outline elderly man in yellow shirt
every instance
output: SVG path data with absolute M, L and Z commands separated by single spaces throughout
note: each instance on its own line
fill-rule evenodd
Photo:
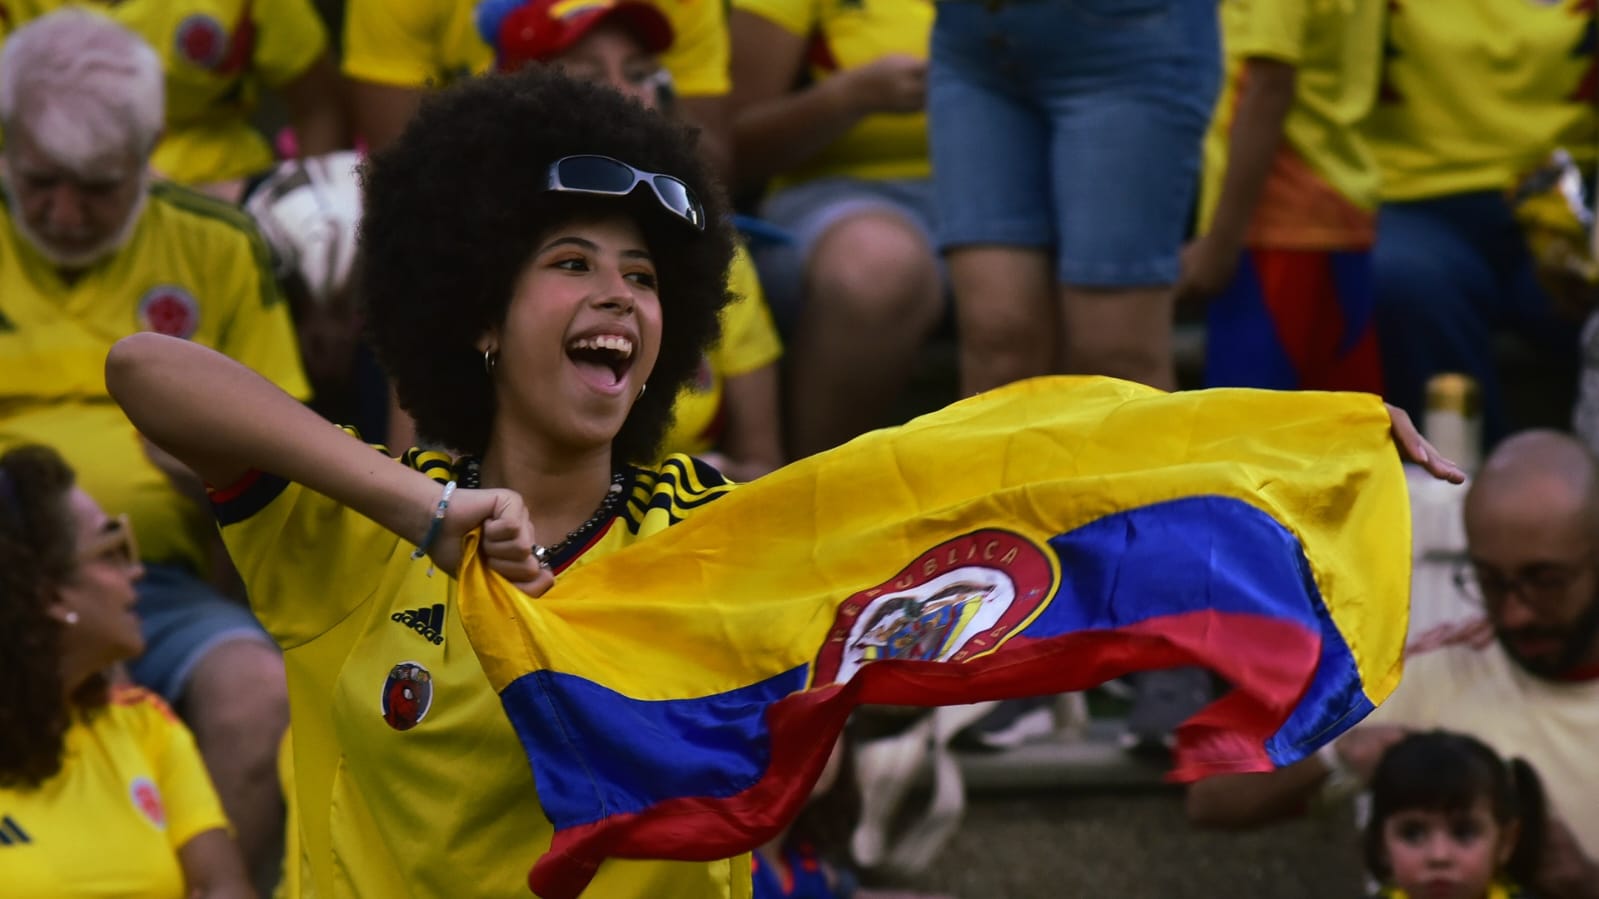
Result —
M 102 367 L 113 342 L 143 329 L 186 338 L 231 355 L 302 399 L 307 391 L 288 312 L 274 285 L 263 244 L 242 215 L 222 203 L 170 185 L 152 184 L 147 165 L 164 121 L 160 57 L 132 31 L 93 11 L 71 9 L 51 13 L 16 30 L 0 49 L 0 126 L 5 134 L 0 173 L 6 204 L 0 211 L 0 407 L 0 448 L 31 442 L 54 446 L 78 473 L 81 485 L 104 506 L 130 514 L 148 574 L 137 586 L 147 649 L 130 667 L 134 678 L 172 701 L 192 725 L 241 844 L 256 862 L 264 862 L 282 820 L 273 764 L 277 742 L 287 720 L 285 675 L 279 654 L 246 608 L 221 596 L 209 583 L 216 537 L 198 478 L 145 442 L 106 392 Z
M 273 91 L 282 103 L 301 152 L 314 156 L 347 146 L 348 128 L 326 30 L 311 0 L 100 0 L 90 3 L 145 39 L 160 56 L 165 76 L 166 108 L 163 134 L 149 163 L 155 174 L 237 203 L 248 179 L 267 171 L 275 161 L 272 149 L 251 121 L 263 89 Z M 15 27 L 72 4 L 75 0 L 3 0 L 0 4 L 0 39 Z

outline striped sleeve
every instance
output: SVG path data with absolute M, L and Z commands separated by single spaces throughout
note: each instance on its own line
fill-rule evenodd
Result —
M 669 456 L 653 470 L 640 470 L 622 515 L 630 532 L 637 537 L 645 537 L 678 523 L 727 493 L 736 486 L 713 467 L 701 460 L 684 454 L 674 454 Z

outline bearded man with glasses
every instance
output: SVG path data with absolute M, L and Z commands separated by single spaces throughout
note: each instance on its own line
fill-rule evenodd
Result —
M 1189 817 L 1201 826 L 1250 827 L 1297 813 L 1321 799 L 1349 797 L 1364 787 L 1386 748 L 1411 731 L 1441 728 L 1475 735 L 1506 757 L 1520 756 L 1535 766 L 1548 788 L 1551 812 L 1538 881 L 1530 886 L 1551 899 L 1599 897 L 1599 777 L 1596 773 L 1596 749 L 1599 745 L 1599 461 L 1573 436 L 1550 431 L 1529 431 L 1504 440 L 1475 477 L 1463 507 L 1468 552 L 1454 576 L 1463 597 L 1480 605 L 1495 635 L 1492 642 L 1441 645 L 1410 657 L 1399 689 L 1362 724 L 1312 758 L 1269 774 L 1215 777 L 1192 786 L 1188 801 Z

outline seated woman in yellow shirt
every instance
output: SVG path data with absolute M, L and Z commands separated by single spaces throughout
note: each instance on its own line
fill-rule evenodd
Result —
M 110 518 L 74 481 L 73 473 L 53 450 L 34 444 L 0 455 L 0 626 L 11 687 L 0 701 L 0 765 L 0 847 L 6 895 L 188 899 L 251 896 L 243 863 L 191 735 L 159 699 L 143 690 L 109 687 L 106 670 L 143 649 L 133 584 L 142 572 L 126 518 Z

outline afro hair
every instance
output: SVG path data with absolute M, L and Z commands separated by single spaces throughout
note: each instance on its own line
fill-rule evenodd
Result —
M 699 158 L 694 131 L 604 87 L 575 80 L 545 66 L 473 79 L 430 96 L 396 143 L 369 160 L 364 170 L 365 214 L 361 229 L 361 296 L 373 345 L 393 384 L 400 404 L 415 419 L 419 437 L 471 455 L 484 452 L 494 418 L 493 386 L 475 344 L 484 332 L 503 323 L 517 278 L 541 239 L 562 226 L 632 209 L 656 264 L 663 321 L 661 347 L 647 393 L 638 399 L 612 445 L 617 462 L 651 462 L 672 420 L 674 401 L 719 333 L 719 313 L 729 300 L 725 275 L 735 247 L 730 211 L 722 191 Z M 684 181 L 705 207 L 705 230 L 696 230 L 662 209 L 646 186 L 623 199 L 548 192 L 547 170 L 559 158 L 580 153 L 612 156 L 643 170 L 669 174 Z

